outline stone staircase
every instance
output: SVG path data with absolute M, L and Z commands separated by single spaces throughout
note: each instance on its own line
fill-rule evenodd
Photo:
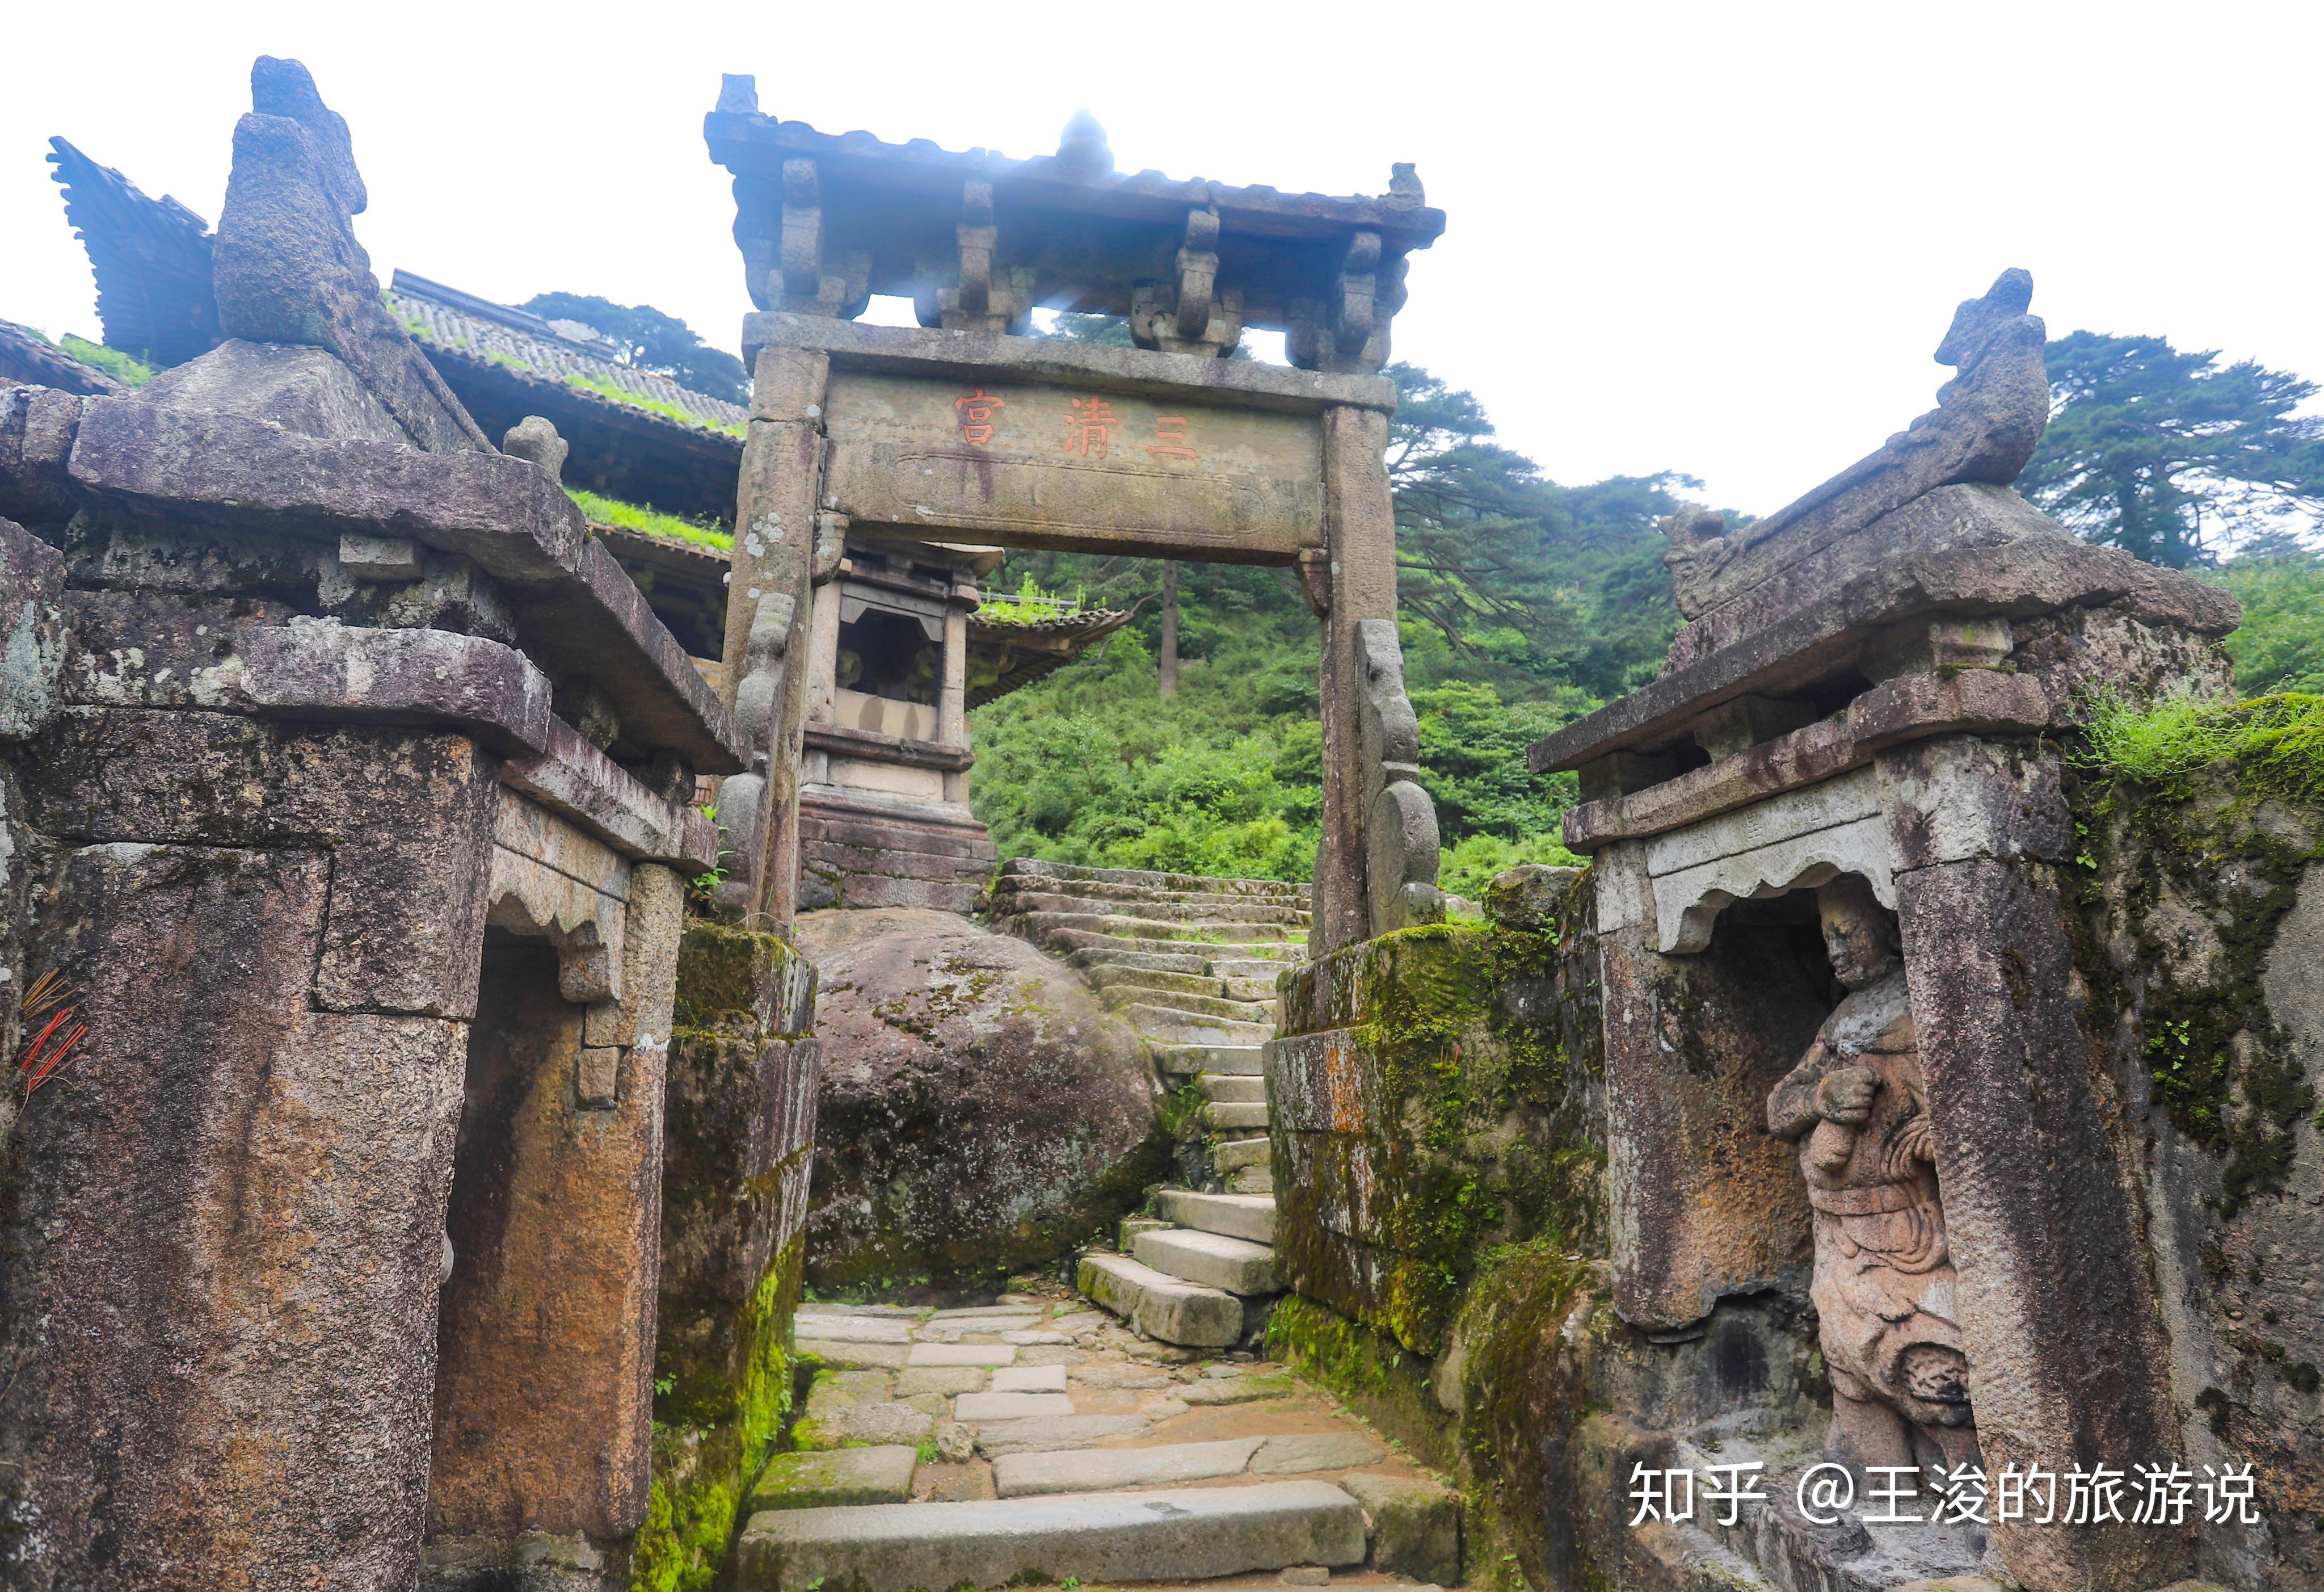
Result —
M 1082 1291 L 1148 1337 L 1187 1347 L 1224 1347 L 1254 1337 L 1279 1286 L 1274 1272 L 1272 1195 L 1261 1047 L 1277 1028 L 1276 974 L 1305 955 L 1306 887 L 1288 883 L 1091 867 L 1018 858 L 1004 865 L 991 898 L 998 925 L 1060 956 L 1083 971 L 1108 1005 L 1153 1042 L 1162 1071 L 1195 1114 L 1178 1171 L 1180 1184 L 1157 1195 L 1153 1216 L 1125 1221 L 1120 1253 L 1085 1252 L 1076 1271 Z
M 740 1592 L 803 1592 L 841 1585 L 860 1592 L 1084 1582 L 1128 1590 L 1161 1582 L 1267 1576 L 1313 1587 L 1355 1571 L 1371 1587 L 1452 1586 L 1461 1579 L 1459 1499 L 1281 1368 L 1241 1353 L 1213 1358 L 1143 1338 L 1053 1284 L 986 1306 L 944 1310 L 807 1302 L 796 1317 L 797 1348 L 819 1365 L 789 1451 L 774 1456 L 744 1502 L 733 1583 Z

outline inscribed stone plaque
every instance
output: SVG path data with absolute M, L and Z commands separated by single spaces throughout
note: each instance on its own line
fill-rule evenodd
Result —
M 1321 426 L 1314 417 L 1038 384 L 999 384 L 834 371 L 826 403 L 825 504 L 858 523 L 896 527 L 905 533 L 1072 551 L 1125 551 L 1211 561 L 1281 563 L 1322 541 Z

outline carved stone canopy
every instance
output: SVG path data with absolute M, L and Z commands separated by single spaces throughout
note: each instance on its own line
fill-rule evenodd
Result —
M 1035 306 L 1129 317 L 1138 345 L 1170 352 L 1230 354 L 1245 326 L 1284 330 L 1294 366 L 1332 372 L 1374 372 L 1388 360 L 1389 322 L 1403 303 L 1406 254 L 1430 245 L 1445 226 L 1408 164 L 1396 167 L 1387 195 L 1333 197 L 1116 171 L 1102 131 L 1086 111 L 1073 118 L 1056 155 L 1014 160 L 988 150 L 945 151 L 925 140 L 890 144 L 860 131 L 835 135 L 760 112 L 753 79 L 732 76 L 704 127 L 713 159 L 735 173 L 736 227 L 751 295 L 759 308 L 853 319 L 874 293 L 912 297 L 922 325 L 953 330 L 1022 331 Z

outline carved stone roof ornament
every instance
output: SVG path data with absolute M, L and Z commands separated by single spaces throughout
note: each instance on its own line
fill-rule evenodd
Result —
M 730 76 L 705 129 L 714 159 L 735 173 L 736 228 L 752 301 L 761 309 L 853 319 L 876 293 L 912 298 L 923 326 L 956 330 L 1022 331 L 1035 306 L 1126 316 L 1140 347 L 1227 356 L 1246 326 L 1285 331 L 1293 365 L 1323 372 L 1376 372 L 1388 358 L 1390 322 L 1403 303 L 1406 255 L 1429 246 L 1444 228 L 1443 212 L 1430 208 L 1411 164 L 1395 166 L 1388 195 L 1333 197 L 1117 171 L 1102 129 L 1086 109 L 1069 121 L 1056 155 L 1015 160 L 988 150 L 945 151 L 923 139 L 892 145 L 860 131 L 836 135 L 761 113 L 753 79 Z

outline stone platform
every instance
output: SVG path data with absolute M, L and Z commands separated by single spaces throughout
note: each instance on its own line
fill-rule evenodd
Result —
M 802 909 L 918 906 L 965 914 L 973 910 L 998 858 L 985 825 L 971 817 L 964 807 L 881 799 L 879 794 L 811 783 L 801 791 L 798 814 L 800 846 L 799 905 Z

